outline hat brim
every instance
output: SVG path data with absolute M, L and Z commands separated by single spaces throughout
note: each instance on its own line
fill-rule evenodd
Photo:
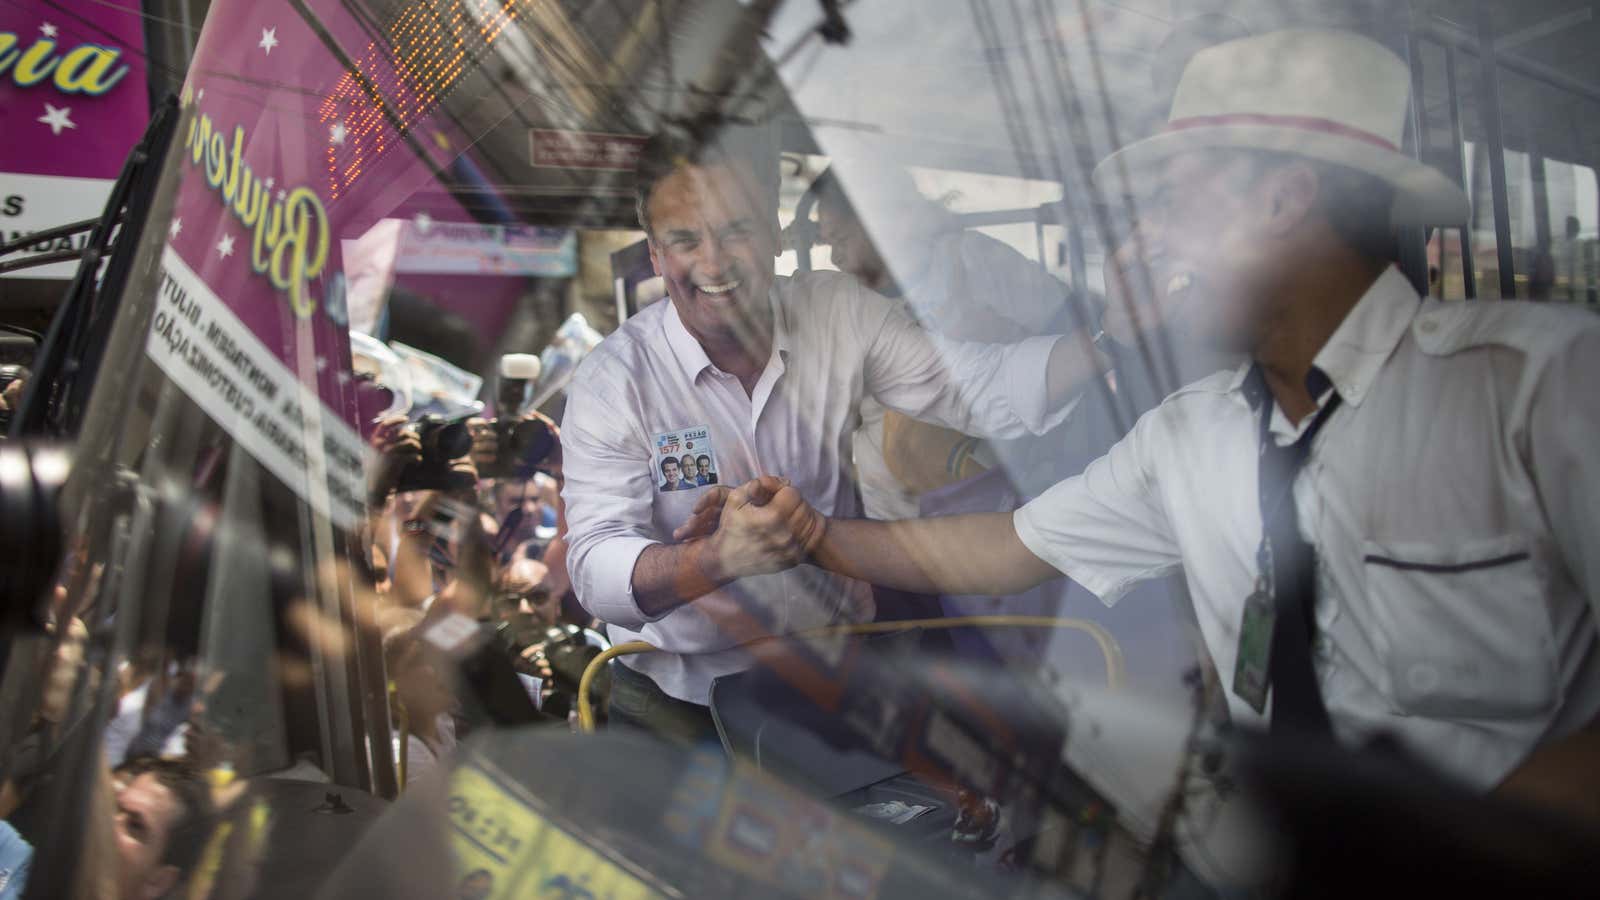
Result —
M 1103 160 L 1094 170 L 1092 178 L 1101 190 L 1137 195 L 1149 186 L 1146 182 L 1153 168 L 1181 153 L 1209 149 L 1242 149 L 1288 153 L 1347 167 L 1377 177 L 1396 188 L 1391 224 L 1398 226 L 1432 225 L 1457 226 L 1466 224 L 1470 217 L 1470 205 L 1465 190 L 1440 172 L 1405 155 L 1373 144 L 1336 134 L 1325 134 L 1292 127 L 1252 124 L 1195 127 L 1156 135 L 1125 147 Z

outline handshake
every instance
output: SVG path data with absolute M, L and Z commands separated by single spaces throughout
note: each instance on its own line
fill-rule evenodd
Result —
M 697 503 L 687 521 L 672 533 L 676 541 L 706 540 L 708 551 L 702 564 L 707 576 L 720 583 L 748 576 L 781 572 L 805 561 L 821 543 L 827 528 L 827 518 L 807 503 L 788 480 L 767 474 L 735 487 L 713 485 Z

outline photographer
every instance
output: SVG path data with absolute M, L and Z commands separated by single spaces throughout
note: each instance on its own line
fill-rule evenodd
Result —
M 556 718 L 569 718 L 576 708 L 576 698 L 583 671 L 599 652 L 610 645 L 599 633 L 565 615 L 561 598 L 546 588 L 550 571 L 539 561 L 519 559 L 506 568 L 506 577 L 496 601 L 497 623 L 496 632 L 535 703 L 545 713 Z M 601 671 L 590 691 L 602 708 L 609 689 L 609 674 Z

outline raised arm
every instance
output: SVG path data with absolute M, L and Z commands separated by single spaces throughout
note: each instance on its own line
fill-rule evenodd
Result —
M 975 436 L 1013 438 L 1030 433 L 1041 434 L 1063 421 L 1083 389 L 1109 365 L 1084 335 L 1034 337 L 1014 345 L 967 343 L 934 336 L 884 298 L 862 289 L 860 302 L 848 313 L 858 317 L 857 330 L 871 336 L 864 372 L 865 390 L 889 408 L 919 420 Z
M 1018 593 L 1062 574 L 1032 553 L 1018 537 L 1011 513 L 988 513 L 897 521 L 858 520 L 828 520 L 826 531 L 812 558 L 828 570 L 879 585 L 914 592 L 951 595 L 972 594 L 1008 595 Z

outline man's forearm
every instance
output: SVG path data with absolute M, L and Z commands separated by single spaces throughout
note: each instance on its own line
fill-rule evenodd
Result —
M 653 544 L 645 548 L 636 561 L 632 575 L 632 586 L 635 602 L 646 617 L 655 618 L 729 583 L 732 579 L 721 574 L 710 542 L 704 538 L 677 544 Z
M 920 593 L 956 595 L 969 594 L 1006 595 L 1020 592 L 1060 574 L 1030 552 L 1017 535 L 1009 513 L 993 513 L 886 522 L 870 520 L 830 520 L 824 538 L 813 555 L 818 564 L 837 573 L 885 587 Z

